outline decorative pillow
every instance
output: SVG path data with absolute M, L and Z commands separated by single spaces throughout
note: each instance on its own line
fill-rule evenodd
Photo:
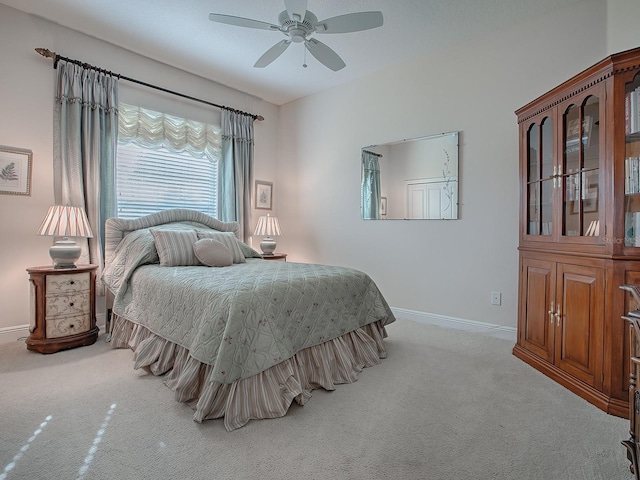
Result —
M 202 264 L 212 267 L 223 267 L 233 265 L 233 256 L 230 250 L 222 243 L 211 238 L 205 238 L 199 240 L 194 243 L 193 248 L 195 255 Z
M 233 259 L 233 263 L 246 263 L 245 257 L 241 249 L 235 236 L 232 232 L 208 232 L 198 231 L 197 234 L 198 239 L 208 238 L 216 240 L 225 245 L 229 249 L 232 254 Z
M 201 265 L 194 252 L 193 247 L 194 243 L 199 239 L 195 230 L 171 230 L 151 229 L 161 266 L 186 266 Z
M 245 243 L 238 240 L 237 241 L 237 242 L 245 258 L 262 258 L 262 255 L 254 249 Z

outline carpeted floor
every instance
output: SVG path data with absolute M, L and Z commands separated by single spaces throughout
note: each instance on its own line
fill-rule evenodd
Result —
M 581 479 L 630 479 L 626 451 L 620 442 L 628 437 L 628 421 L 605 414 L 512 356 L 510 341 L 401 320 L 388 327 L 388 358 L 378 366 L 364 370 L 355 384 L 339 386 L 335 392 L 315 391 L 306 407 L 292 406 L 285 418 L 255 421 L 234 432 L 226 432 L 220 420 L 194 423 L 190 407 L 177 403 L 161 379 L 132 369 L 132 351 L 111 349 L 101 336 L 96 344 L 47 356 L 27 351 L 23 342 L 0 346 L 0 480 L 25 479 L 259 479 L 263 480 L 310 479 L 538 479 L 542 480 Z

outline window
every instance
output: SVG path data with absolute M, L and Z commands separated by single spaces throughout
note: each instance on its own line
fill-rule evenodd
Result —
M 220 153 L 220 132 L 218 127 L 120 103 L 119 108 L 118 146 L 116 158 L 116 177 L 115 181 L 117 217 L 130 219 L 173 208 L 186 208 L 196 210 L 216 218 L 218 217 L 218 169 Z
M 216 159 L 194 157 L 187 152 L 179 153 L 171 152 L 165 148 L 153 149 L 143 148 L 133 144 L 124 145 L 118 144 L 116 167 L 117 214 L 118 218 L 135 218 L 168 209 L 177 208 L 189 208 L 217 218 L 218 210 L 217 205 L 218 163 Z

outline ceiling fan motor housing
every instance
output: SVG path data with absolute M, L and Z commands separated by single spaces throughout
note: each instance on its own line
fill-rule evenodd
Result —
M 309 35 L 313 34 L 316 30 L 315 25 L 318 21 L 316 16 L 311 12 L 307 11 L 303 20 L 302 21 L 292 20 L 289 16 L 286 10 L 279 14 L 278 20 L 281 26 L 281 31 L 287 34 L 292 42 L 297 43 L 303 43 Z

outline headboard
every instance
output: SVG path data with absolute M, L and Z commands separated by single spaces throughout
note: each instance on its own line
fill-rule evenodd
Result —
M 239 238 L 239 226 L 238 222 L 224 222 L 197 211 L 186 209 L 171 209 L 130 220 L 117 218 L 110 218 L 105 221 L 105 265 L 109 264 L 117 246 L 127 234 L 133 231 L 160 225 L 174 223 L 188 223 L 196 226 L 200 226 L 214 229 L 223 232 L 233 232 L 236 237 Z

